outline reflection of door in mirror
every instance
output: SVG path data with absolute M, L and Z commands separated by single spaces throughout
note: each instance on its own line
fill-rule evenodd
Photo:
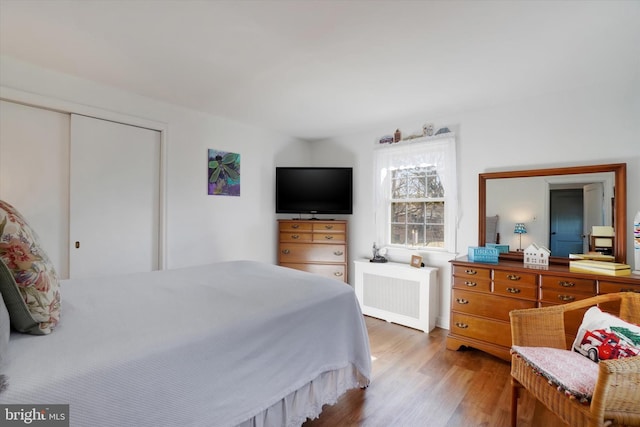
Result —
M 554 255 L 565 257 L 572 253 L 579 253 L 583 252 L 584 241 L 583 234 L 583 191 L 579 189 L 563 189 L 561 190 L 550 190 L 550 246 L 549 248 Z

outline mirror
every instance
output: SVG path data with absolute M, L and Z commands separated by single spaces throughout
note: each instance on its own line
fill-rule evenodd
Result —
M 497 227 L 501 244 L 509 245 L 510 253 L 499 255 L 504 259 L 522 259 L 522 249 L 535 242 L 552 250 L 550 262 L 568 264 L 568 253 L 582 253 L 589 250 L 591 229 L 593 225 L 613 227 L 613 237 L 610 241 L 611 253 L 617 262 L 626 263 L 626 163 L 571 167 L 483 173 L 479 175 L 479 227 L 478 244 L 483 247 L 487 242 L 487 231 L 493 232 L 491 218 L 498 216 Z M 568 223 L 561 218 L 570 218 L 569 222 L 574 230 L 571 244 L 565 242 L 564 235 L 559 232 Z M 526 234 L 514 234 L 516 223 L 524 224 Z M 574 212 L 562 212 L 562 204 L 571 207 Z

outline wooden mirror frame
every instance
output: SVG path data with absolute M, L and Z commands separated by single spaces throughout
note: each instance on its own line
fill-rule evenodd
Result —
M 570 167 L 523 170 L 483 173 L 479 174 L 479 202 L 478 245 L 483 247 L 486 243 L 486 182 L 490 179 L 537 177 L 548 176 L 614 172 L 614 191 L 615 197 L 613 211 L 615 237 L 614 241 L 615 257 L 616 262 L 626 263 L 627 236 L 626 229 L 627 216 L 626 183 L 626 163 L 610 164 Z M 505 254 L 500 254 L 500 258 L 507 259 L 522 260 L 523 253 L 511 253 Z M 550 256 L 550 263 L 561 264 L 568 264 L 569 258 Z

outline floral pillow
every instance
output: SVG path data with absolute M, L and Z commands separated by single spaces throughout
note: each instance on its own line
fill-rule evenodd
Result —
M 579 353 L 595 362 L 602 360 L 636 356 L 640 355 L 640 326 L 626 322 L 619 318 L 608 313 L 603 312 L 597 307 L 591 307 L 585 314 L 577 335 L 572 347 L 574 351 Z
M 50 260 L 39 244 L 37 236 L 17 210 L 7 203 L 0 200 L 0 290 L 10 316 L 12 326 L 18 331 L 38 335 L 50 333 L 59 321 L 60 311 L 60 303 L 59 280 L 56 272 Z

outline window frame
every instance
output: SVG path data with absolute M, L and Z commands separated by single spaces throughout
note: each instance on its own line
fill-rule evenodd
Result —
M 457 212 L 457 190 L 455 136 L 450 134 L 440 137 L 425 137 L 386 146 L 380 146 L 375 151 L 375 165 L 374 169 L 375 179 L 375 222 L 377 242 L 382 246 L 397 248 L 426 251 L 446 251 L 455 253 L 456 247 Z M 408 227 L 414 223 L 408 223 L 405 215 L 405 238 L 404 243 L 392 243 L 392 232 L 393 224 L 404 224 L 394 222 L 392 209 L 393 203 L 409 203 L 413 202 L 426 203 L 444 201 L 443 224 L 443 241 L 442 246 L 430 246 L 423 240 L 416 245 L 408 241 Z M 425 191 L 425 197 L 411 198 L 394 198 L 392 194 L 393 178 L 393 171 L 418 167 L 433 167 L 444 190 L 444 195 L 440 197 L 427 197 L 429 191 Z M 429 224 L 425 217 L 423 223 L 416 223 L 426 229 Z M 429 186 L 425 180 L 425 189 Z

